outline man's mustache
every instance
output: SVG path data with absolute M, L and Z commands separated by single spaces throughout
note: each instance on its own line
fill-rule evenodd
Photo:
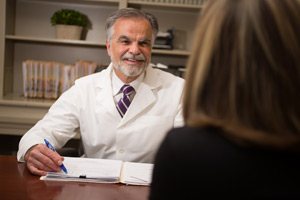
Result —
M 142 54 L 136 55 L 128 54 L 124 54 L 126 55 L 122 56 L 122 59 L 130 59 L 140 61 L 145 61 L 146 60 L 144 55 Z

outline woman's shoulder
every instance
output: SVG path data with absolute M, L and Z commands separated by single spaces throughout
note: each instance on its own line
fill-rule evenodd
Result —
M 205 137 L 217 134 L 219 134 L 220 130 L 218 128 L 212 127 L 194 127 L 182 126 L 184 127 L 173 128 L 169 133 L 169 137 L 184 138 L 190 138 L 188 137 L 195 138 L 205 138 Z
M 185 127 L 173 128 L 173 129 L 169 131 L 168 136 L 167 134 L 166 139 L 170 145 L 179 147 L 180 145 L 180 148 L 184 148 L 184 146 L 189 147 L 197 146 L 203 148 L 209 144 L 214 144 L 216 145 L 221 144 L 223 145 L 228 142 L 222 135 L 220 130 L 218 128 L 210 127 L 191 127 L 183 126 Z

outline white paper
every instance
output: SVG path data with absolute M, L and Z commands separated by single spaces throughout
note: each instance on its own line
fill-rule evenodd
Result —
M 121 179 L 121 182 L 126 184 L 141 185 L 150 185 L 152 178 L 153 164 L 145 163 L 125 162 L 123 166 L 123 171 Z
M 65 174 L 64 172 L 50 172 L 45 176 L 43 176 L 39 179 L 44 180 L 69 181 L 84 182 L 107 183 L 121 183 L 135 185 L 150 185 L 152 177 L 153 164 L 143 163 L 128 162 L 124 162 L 120 160 L 103 159 L 91 158 L 69 157 L 64 157 L 64 161 L 63 163 L 69 173 Z
M 66 181 L 94 182 L 110 182 L 114 183 L 119 182 L 119 178 L 121 173 L 122 165 L 122 161 L 118 160 L 98 159 L 91 158 L 69 157 L 65 157 L 63 163 L 69 173 L 65 174 L 64 172 L 50 172 L 45 176 L 40 178 L 43 180 L 55 180 L 59 179 Z M 68 179 L 64 180 L 63 179 Z

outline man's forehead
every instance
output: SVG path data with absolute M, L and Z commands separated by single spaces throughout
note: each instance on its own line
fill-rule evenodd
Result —
M 132 37 L 138 37 L 140 41 L 140 39 L 148 40 L 151 39 L 152 35 L 152 31 L 153 31 L 150 24 L 149 25 L 148 21 L 142 18 L 137 18 L 139 20 L 136 21 L 134 17 L 133 20 L 130 18 L 124 18 L 120 19 L 114 24 L 117 25 L 113 27 L 114 31 L 113 32 L 113 36 L 116 38 L 122 38 L 126 39 L 126 38 L 130 39 Z M 139 24 L 135 24 L 136 22 L 141 22 L 142 21 L 147 22 L 145 23 Z M 126 23 L 125 20 L 128 20 Z
M 136 16 L 132 16 L 128 17 L 121 17 L 116 20 L 116 22 L 119 21 L 127 20 L 130 21 L 147 21 L 148 23 L 148 20 L 142 17 Z
M 120 24 L 123 28 L 123 26 L 129 24 L 140 23 L 144 25 L 145 26 L 149 27 L 149 29 L 152 29 L 150 22 L 144 18 L 138 17 L 124 17 L 117 19 L 115 23 L 114 22 L 114 26 L 117 25 L 119 26 Z

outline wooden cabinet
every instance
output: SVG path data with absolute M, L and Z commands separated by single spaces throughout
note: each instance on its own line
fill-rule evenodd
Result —
M 24 98 L 22 95 L 23 91 L 22 74 L 22 61 L 27 59 L 46 60 L 52 60 L 67 63 L 73 63 L 77 60 L 81 59 L 94 61 L 100 64 L 109 64 L 110 61 L 105 48 L 105 20 L 110 13 L 120 8 L 129 7 L 134 7 L 145 10 L 154 14 L 158 19 L 161 32 L 173 28 L 175 31 L 174 50 L 163 50 L 153 49 L 152 63 L 159 63 L 177 65 L 185 65 L 188 58 L 197 17 L 201 8 L 200 4 L 195 5 L 179 3 L 169 3 L 172 1 L 164 0 L 157 1 L 151 0 L 1 0 L 0 3 L 0 114 L 0 134 L 11 134 L 22 135 L 44 115 L 52 104 L 52 100 L 34 99 Z M 55 11 L 62 8 L 69 8 L 78 10 L 86 14 L 90 19 L 92 26 L 87 32 L 85 39 L 76 41 L 56 39 L 54 27 L 50 23 L 50 18 Z

